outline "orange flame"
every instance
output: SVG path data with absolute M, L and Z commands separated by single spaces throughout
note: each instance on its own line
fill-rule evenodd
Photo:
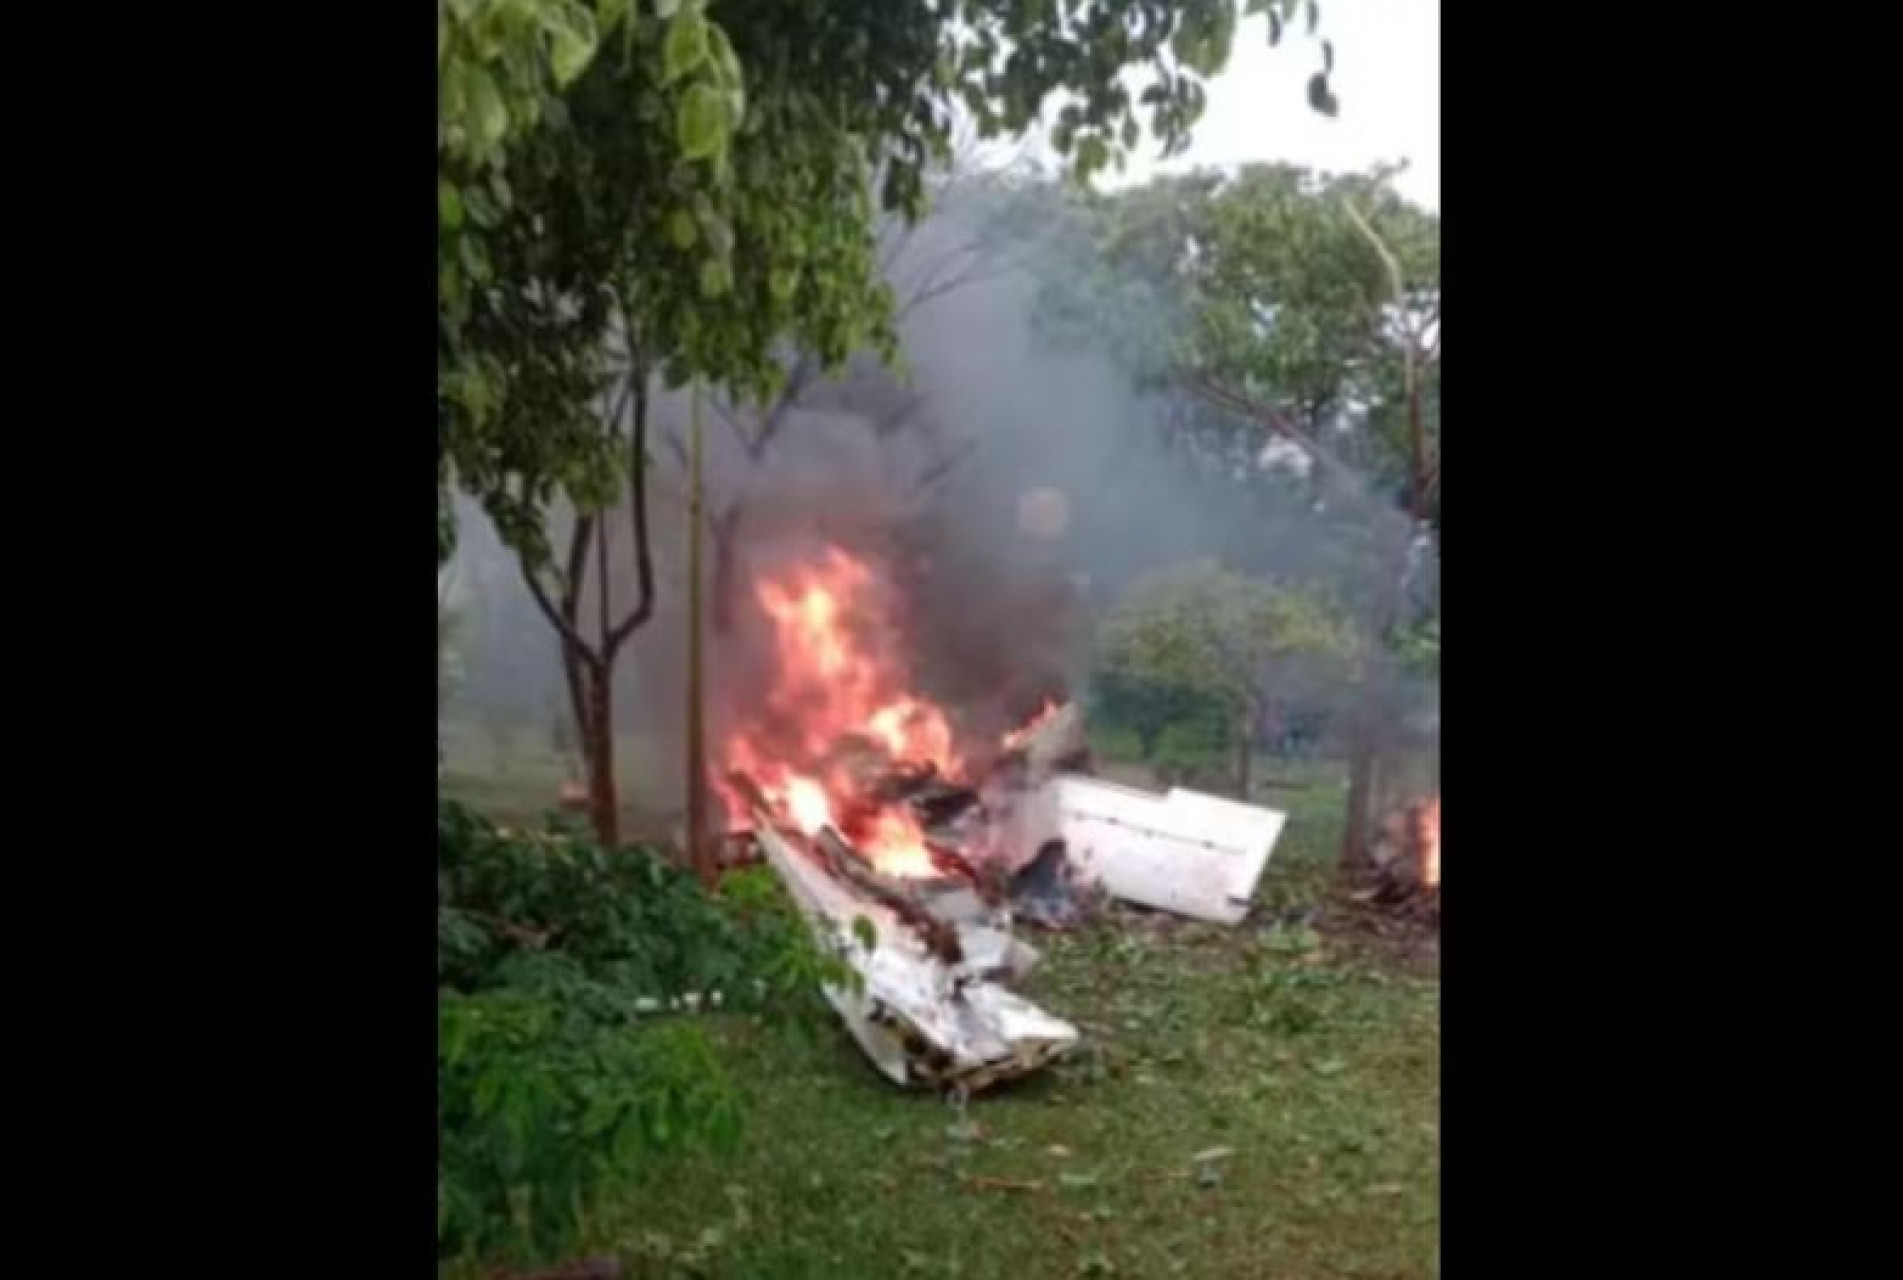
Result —
M 727 745 L 727 764 L 751 776 L 780 814 L 810 836 L 829 824 L 840 830 L 882 873 L 902 877 L 926 877 L 937 873 L 918 824 L 907 808 L 856 803 L 860 788 L 842 748 L 857 741 L 886 765 L 933 766 L 944 776 L 956 776 L 960 766 L 950 722 L 941 708 L 911 690 L 891 626 L 886 625 L 877 578 L 864 561 L 831 547 L 820 558 L 758 583 L 755 595 L 773 629 L 776 669 L 764 716 L 740 728 Z
M 878 811 L 857 838 L 860 846 L 868 849 L 876 867 L 885 874 L 897 877 L 928 878 L 938 874 L 936 865 L 925 845 L 924 834 L 908 809 L 889 805 Z

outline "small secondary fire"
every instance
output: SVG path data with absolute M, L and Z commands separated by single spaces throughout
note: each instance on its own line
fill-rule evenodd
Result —
M 1381 824 L 1372 848 L 1374 886 L 1355 895 L 1356 899 L 1399 908 L 1418 909 L 1435 918 L 1441 879 L 1441 797 L 1436 793 L 1419 794 L 1392 810 Z
M 1416 803 L 1410 814 L 1412 840 L 1419 862 L 1421 884 L 1431 888 L 1438 888 L 1440 883 L 1440 855 L 1441 803 L 1437 795 Z

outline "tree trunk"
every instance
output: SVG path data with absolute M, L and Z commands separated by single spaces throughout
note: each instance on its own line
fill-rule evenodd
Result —
M 1368 859 L 1370 812 L 1379 764 L 1378 722 L 1381 712 L 1378 686 L 1370 669 L 1363 671 L 1363 690 L 1355 713 L 1350 754 L 1350 774 L 1339 873 L 1345 878 Z M 1405 352 L 1405 368 L 1409 440 L 1409 512 L 1416 530 L 1426 527 L 1428 513 L 1425 438 L 1421 409 L 1421 392 L 1412 345 Z M 1391 576 L 1392 588 L 1371 640 L 1371 651 L 1384 647 L 1403 610 L 1413 537 L 1403 544 Z
M 585 652 L 578 640 L 580 600 L 587 567 L 586 554 L 596 523 L 595 516 L 578 514 L 570 533 L 566 576 L 559 602 L 560 620 L 567 628 L 558 627 L 557 635 L 571 714 L 581 752 L 584 777 L 577 780 L 586 783 L 591 753 L 590 712 L 583 677 Z
M 615 773 L 611 667 L 606 664 L 596 664 L 585 668 L 588 720 L 585 744 L 589 774 L 588 782 L 591 818 L 597 840 L 605 849 L 619 846 L 619 807 Z
M 1338 870 L 1343 879 L 1349 877 L 1369 857 L 1369 821 L 1374 779 L 1378 765 L 1380 722 L 1383 712 L 1377 655 L 1384 649 L 1402 608 L 1407 574 L 1407 548 L 1405 544 L 1390 576 L 1391 588 L 1367 640 L 1368 649 L 1361 666 L 1361 685 L 1350 725 L 1349 780 L 1343 837 Z
M 589 711 L 583 683 L 582 660 L 576 647 L 564 639 L 560 643 L 562 665 L 571 721 L 575 729 L 575 742 L 580 750 L 584 776 L 574 781 L 587 783 L 590 733 L 588 729 Z M 564 764 L 576 763 L 565 759 Z
M 1392 588 L 1372 637 L 1371 653 L 1385 646 L 1403 610 L 1415 530 L 1426 528 L 1428 512 L 1426 446 L 1415 348 L 1412 338 L 1403 355 L 1408 418 L 1409 461 L 1408 508 L 1412 526 L 1408 540 L 1402 544 L 1391 575 Z M 1378 747 L 1379 690 L 1370 668 L 1363 672 L 1364 687 L 1357 711 L 1351 754 L 1347 810 L 1339 870 L 1344 879 L 1368 859 L 1370 810 L 1379 762 Z M 1397 269 L 1397 274 L 1396 287 L 1397 301 L 1402 294 Z M 1372 239 L 1372 230 L 1363 226 Z
M 580 641 L 580 616 L 587 547 L 593 541 L 600 559 L 598 588 L 605 640 L 608 603 L 606 564 L 607 521 L 593 515 L 578 518 L 570 539 L 569 574 L 559 608 L 561 619 L 568 625 L 559 634 L 563 672 L 582 757 L 590 823 L 598 842 L 608 849 L 619 844 L 619 806 L 615 778 L 612 709 L 612 659 L 604 660 Z
M 620 394 L 606 410 L 604 419 L 612 429 L 632 404 L 633 412 L 629 436 L 628 488 L 637 591 L 636 604 L 618 624 L 612 621 L 612 595 L 608 549 L 608 512 L 577 512 L 571 531 L 567 566 L 558 602 L 550 596 L 532 563 L 521 561 L 522 576 L 534 602 L 558 634 L 565 681 L 583 755 L 590 817 L 597 839 L 606 847 L 619 845 L 619 804 L 615 777 L 612 702 L 612 667 L 625 641 L 652 617 L 654 585 L 646 506 L 647 366 L 634 343 L 635 328 L 624 310 L 624 325 L 630 341 L 629 359 Z M 581 610 L 588 565 L 587 550 L 591 540 L 595 545 L 598 609 L 597 634 L 593 643 L 582 633 Z
M 686 840 L 689 863 L 703 885 L 711 889 L 718 876 L 708 830 L 704 733 L 701 566 L 702 536 L 702 427 L 700 389 L 697 383 L 690 393 L 690 418 L 688 502 L 687 665 L 687 735 L 685 767 L 686 807 Z
M 1413 540 L 1411 535 L 1398 548 L 1388 574 L 1388 589 L 1371 624 L 1360 666 L 1360 687 L 1350 726 L 1348 794 L 1338 872 L 1345 880 L 1368 859 L 1370 806 L 1378 761 L 1381 721 L 1383 715 L 1379 663 L 1403 610 Z

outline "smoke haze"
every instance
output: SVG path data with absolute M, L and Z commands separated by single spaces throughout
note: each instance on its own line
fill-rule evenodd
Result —
M 902 326 L 909 386 L 867 366 L 805 393 L 755 463 L 725 416 L 706 414 L 707 511 L 716 519 L 736 512 L 730 625 L 709 631 L 709 695 L 716 727 L 762 694 L 762 618 L 745 585 L 753 573 L 833 543 L 874 559 L 887 579 L 900 634 L 923 691 L 949 705 L 975 734 L 992 735 L 1024 718 L 1046 693 L 1081 693 L 1088 676 L 1092 620 L 1136 575 L 1208 556 L 1248 574 L 1325 583 L 1345 604 L 1366 609 L 1381 579 L 1382 550 L 1409 536 L 1406 518 L 1388 502 L 1333 494 L 1318 506 L 1312 485 L 1266 481 L 1243 485 L 1192 464 L 1159 426 L 1162 409 L 1101 356 L 1041 345 L 1031 325 L 1034 282 L 1014 269 L 955 288 L 919 306 Z M 476 506 L 461 503 L 452 592 L 461 679 L 443 716 L 468 740 L 500 725 L 549 743 L 567 707 L 554 635 L 523 586 L 519 569 Z M 689 413 L 685 396 L 668 394 L 655 400 L 649 433 L 656 442 L 649 500 L 658 597 L 652 620 L 632 638 L 616 669 L 616 728 L 638 745 L 617 760 L 626 802 L 671 811 L 682 795 L 685 516 L 681 446 Z M 616 513 L 610 567 L 616 611 L 633 602 L 635 580 L 626 511 Z M 928 221 L 905 246 L 907 255 L 929 255 L 972 234 L 955 216 Z M 1342 692 L 1314 679 L 1304 693 L 1329 700 Z M 717 544 L 710 536 L 705 552 L 712 593 Z M 760 414 L 740 414 L 742 428 L 757 431 Z M 596 616 L 592 582 L 582 616 Z

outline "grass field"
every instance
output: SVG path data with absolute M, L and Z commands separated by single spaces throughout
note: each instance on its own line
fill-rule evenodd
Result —
M 747 1133 L 738 1150 L 661 1159 L 592 1223 L 593 1251 L 618 1253 L 637 1275 L 727 1277 L 1129 1277 L 1416 1278 L 1438 1273 L 1439 997 L 1437 949 L 1370 947 L 1358 934 L 1300 923 L 1330 898 L 1342 790 L 1325 766 L 1272 766 L 1262 773 L 1306 785 L 1257 795 L 1292 815 L 1247 924 L 1232 930 L 1128 912 L 1072 936 L 1034 936 L 1046 959 L 1022 989 L 1084 1030 L 1085 1050 L 1059 1068 L 956 1110 L 940 1098 L 898 1091 L 876 1075 L 841 1029 L 828 1023 L 804 1033 L 723 1021 L 716 1024 L 747 1106 Z M 1140 782 L 1140 768 L 1110 770 Z
M 531 825 L 555 806 L 563 783 L 581 779 L 580 762 L 563 759 L 550 744 L 548 731 L 539 728 L 490 726 L 456 722 L 442 726 L 443 766 L 442 789 L 445 794 L 470 804 L 497 820 L 512 825 Z M 616 736 L 616 762 L 624 831 L 631 840 L 668 832 L 679 817 L 681 761 L 650 739 L 625 734 Z

